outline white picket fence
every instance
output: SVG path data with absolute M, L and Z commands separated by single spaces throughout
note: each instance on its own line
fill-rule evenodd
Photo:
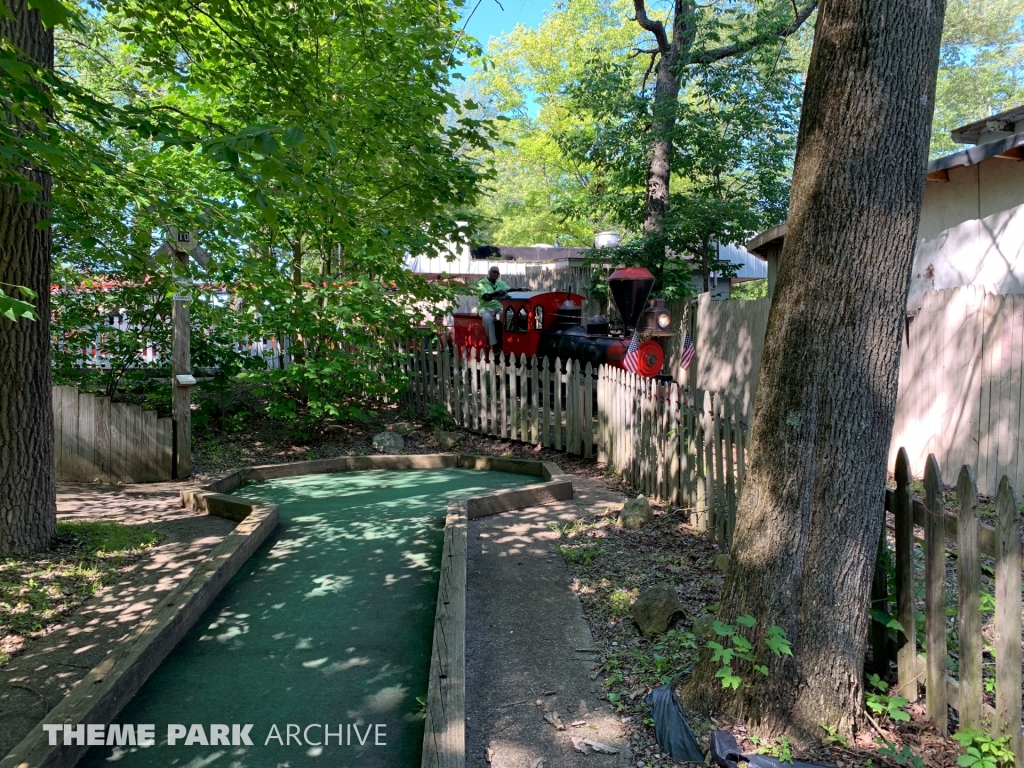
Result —
M 433 346 L 419 340 L 408 343 L 404 351 L 404 372 L 408 380 L 405 404 L 422 416 L 430 416 L 432 409 L 442 409 L 455 425 L 480 434 L 537 445 L 597 459 L 649 497 L 693 511 L 699 529 L 708 530 L 725 551 L 735 525 L 735 513 L 745 473 L 748 436 L 744 415 L 732 412 L 726 399 L 711 393 L 643 377 L 609 366 L 581 366 L 578 362 L 498 355 L 492 360 L 472 350 L 462 354 L 443 345 Z

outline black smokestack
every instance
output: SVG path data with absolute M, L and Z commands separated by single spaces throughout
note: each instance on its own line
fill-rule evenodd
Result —
M 645 268 L 637 267 L 630 268 L 620 268 L 614 271 L 608 280 L 613 299 L 622 316 L 627 330 L 633 330 L 646 306 L 656 278 Z

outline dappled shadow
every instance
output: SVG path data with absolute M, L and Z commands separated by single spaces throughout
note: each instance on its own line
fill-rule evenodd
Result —
M 558 529 L 587 514 L 621 504 L 622 496 L 603 487 L 601 483 L 574 476 L 574 500 L 521 510 L 470 522 L 469 563 L 467 598 L 467 762 L 477 765 L 487 749 L 493 749 L 492 765 L 501 768 L 535 764 L 540 757 L 551 768 L 591 764 L 595 758 L 572 752 L 569 735 L 593 738 L 614 745 L 622 737 L 619 720 L 599 696 L 598 683 L 591 678 L 596 657 L 591 636 L 563 560 L 554 547 L 560 536 Z M 535 706 L 538 699 L 559 713 L 565 724 L 585 719 L 587 726 L 558 732 L 543 720 L 543 708 Z M 604 758 L 604 765 L 615 766 L 626 757 Z
M 421 700 L 426 694 L 440 557 L 448 498 L 530 483 L 528 476 L 451 469 L 355 472 L 287 478 L 242 486 L 234 494 L 280 505 L 281 524 L 250 559 L 182 642 L 117 718 L 122 723 L 156 723 L 157 744 L 166 743 L 168 723 L 252 723 L 252 746 L 185 745 L 93 750 L 82 765 L 105 765 L 109 757 L 124 766 L 208 764 L 215 761 L 238 766 L 314 765 L 353 761 L 362 765 L 403 766 L 417 762 L 422 742 Z M 375 746 L 372 738 L 361 746 L 347 726 L 365 727 L 382 723 L 386 746 Z M 325 723 L 334 734 L 342 723 L 345 745 L 322 744 Z M 288 737 L 287 724 L 316 725 L 307 736 Z M 275 724 L 285 744 L 269 737 Z
M 132 524 L 145 522 L 166 536 L 165 540 L 123 571 L 117 583 L 103 589 L 46 636 L 32 641 L 0 671 L 0 754 L 6 754 L 113 648 L 158 602 L 184 580 L 235 525 L 231 522 L 181 509 L 177 493 L 183 484 L 162 483 L 143 486 L 58 485 L 57 507 L 60 519 L 87 519 Z

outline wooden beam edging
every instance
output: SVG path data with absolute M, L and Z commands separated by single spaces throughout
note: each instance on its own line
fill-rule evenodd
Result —
M 61 737 L 52 747 L 42 724 L 109 724 L 195 623 L 229 581 L 278 524 L 278 506 L 248 502 L 251 511 L 194 570 L 188 578 L 161 601 L 115 650 L 89 672 L 72 690 L 0 763 L 0 768 L 72 768 L 85 753 L 87 746 L 65 746 Z
M 468 507 L 465 499 L 449 501 L 436 606 L 421 764 L 421 768 L 465 768 L 465 651 Z

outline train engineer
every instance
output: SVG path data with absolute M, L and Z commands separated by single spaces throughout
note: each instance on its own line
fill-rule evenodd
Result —
M 478 304 L 479 314 L 482 319 L 490 348 L 494 348 L 497 344 L 497 334 L 495 324 L 495 319 L 502 311 L 502 305 L 497 299 L 501 297 L 507 297 L 507 293 L 510 289 L 509 285 L 500 279 L 500 272 L 497 266 L 491 266 L 486 277 L 478 282 Z

